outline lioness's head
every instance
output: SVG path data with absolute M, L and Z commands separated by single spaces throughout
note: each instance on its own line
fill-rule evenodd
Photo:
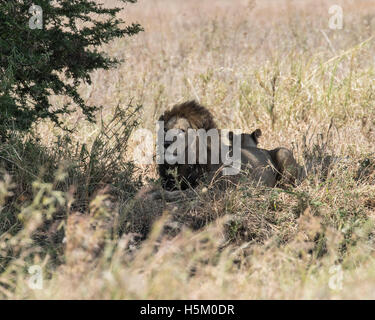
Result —
M 244 133 L 240 134 L 241 148 L 245 149 L 255 147 L 257 147 L 259 143 L 259 138 L 261 137 L 262 133 L 260 129 L 256 129 L 256 130 L 251 133 L 252 134 Z M 229 132 L 229 141 L 232 145 L 235 134 L 233 132 Z

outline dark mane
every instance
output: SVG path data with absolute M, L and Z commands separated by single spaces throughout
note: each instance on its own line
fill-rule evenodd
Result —
M 159 121 L 164 121 L 166 122 L 173 117 L 186 118 L 190 123 L 194 129 L 203 129 L 208 130 L 216 127 L 216 125 L 212 115 L 205 107 L 196 102 L 197 101 L 191 100 L 193 101 L 188 101 L 181 104 L 176 105 L 169 111 L 167 111 L 160 117 Z

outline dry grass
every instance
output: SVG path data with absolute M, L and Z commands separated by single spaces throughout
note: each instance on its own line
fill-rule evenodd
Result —
M 141 201 L 133 197 L 134 192 L 118 192 L 129 189 L 129 181 L 134 181 L 134 190 L 138 176 L 146 183 L 157 178 L 155 166 L 139 166 L 134 177 L 123 175 L 126 183 L 108 181 L 115 175 L 128 172 L 110 159 L 115 141 L 102 134 L 102 125 L 88 125 L 77 115 L 65 120 L 77 130 L 67 146 L 97 146 L 98 138 L 103 142 L 96 156 L 97 165 L 90 167 L 80 153 L 73 157 L 69 150 L 57 157 L 56 142 L 60 132 L 46 122 L 36 127 L 43 148 L 33 157 L 22 148 L 2 147 L 1 153 L 6 158 L 19 159 L 12 183 L 6 175 L 0 185 L 1 218 L 0 253 L 0 294 L 7 298 L 52 299 L 65 298 L 82 299 L 322 299 L 375 298 L 375 256 L 374 252 L 375 184 L 374 170 L 375 110 L 373 89 L 375 54 L 375 2 L 366 0 L 336 1 L 344 9 L 344 29 L 331 31 L 328 26 L 330 4 L 325 1 L 302 1 L 188 0 L 139 0 L 138 5 L 128 5 L 124 13 L 127 21 L 139 21 L 146 31 L 131 39 L 119 40 L 104 48 L 106 52 L 127 61 L 115 70 L 93 73 L 93 85 L 82 87 L 81 92 L 87 102 L 105 106 L 102 113 L 104 124 L 110 120 L 118 106 L 141 105 L 140 126 L 153 130 L 160 114 L 174 104 L 190 99 L 197 99 L 214 113 L 220 127 L 250 132 L 257 128 L 262 129 L 261 147 L 268 148 L 283 146 L 291 148 L 300 162 L 311 160 L 318 164 L 328 155 L 342 160 L 320 168 L 297 188 L 264 190 L 250 188 L 244 183 L 229 189 L 224 195 L 214 190 L 203 192 L 198 188 L 196 197 L 172 203 Z M 24 169 L 38 176 L 37 166 L 26 166 L 33 158 L 45 166 L 70 157 L 82 165 L 78 171 L 69 167 L 69 183 L 52 173 L 58 168 L 45 168 L 46 173 L 31 187 L 31 177 L 24 178 Z M 38 264 L 44 268 L 43 290 L 31 290 L 28 285 L 27 266 Z M 78 193 L 68 187 L 92 186 L 87 179 L 96 183 L 92 190 L 83 194 L 83 205 L 77 205 L 73 199 Z M 125 154 L 120 154 L 124 163 L 130 160 L 135 143 L 130 141 Z M 44 220 L 59 215 L 58 223 L 45 231 Z M 11 218 L 7 214 L 9 199 L 19 206 Z M 342 275 L 342 290 L 332 289 L 332 283 Z M 107 183 L 118 189 L 98 192 Z M 104 155 L 110 162 L 101 162 L 97 155 Z M 20 211 L 15 228 L 11 223 Z M 111 174 L 99 174 L 110 167 Z M 341 266 L 342 274 L 331 268 Z M 64 98 L 56 98 L 55 103 L 62 103 Z M 46 236 L 38 238 L 42 229 Z

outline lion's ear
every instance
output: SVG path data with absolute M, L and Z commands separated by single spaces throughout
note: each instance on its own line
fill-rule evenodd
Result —
M 262 133 L 260 129 L 256 129 L 252 134 L 257 138 L 261 137 L 262 135 Z
M 256 129 L 251 135 L 251 136 L 257 146 L 259 144 L 259 140 L 258 140 L 260 136 L 261 138 L 262 134 L 262 133 L 260 129 Z

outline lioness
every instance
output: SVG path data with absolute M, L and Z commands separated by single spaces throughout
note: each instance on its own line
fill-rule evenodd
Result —
M 239 136 L 232 132 L 227 135 L 227 139 L 223 139 L 221 135 L 219 145 L 213 145 L 211 139 L 207 139 L 204 145 L 207 152 L 207 163 L 201 163 L 198 158 L 202 150 L 198 148 L 200 136 L 196 136 L 195 147 L 188 138 L 189 129 L 202 129 L 208 133 L 211 129 L 216 129 L 216 125 L 212 115 L 206 108 L 194 101 L 189 101 L 175 106 L 171 110 L 164 113 L 159 119 L 164 125 L 164 139 L 169 130 L 174 130 L 185 144 L 185 163 L 173 163 L 177 155 L 168 149 L 174 141 L 165 140 L 163 146 L 159 146 L 159 151 L 166 160 L 158 166 L 163 188 L 170 191 L 179 189 L 183 190 L 190 187 L 194 188 L 204 177 L 210 181 L 216 177 L 222 176 L 225 166 L 225 159 L 219 149 L 226 148 L 230 151 L 226 155 L 232 156 L 235 152 L 235 141 L 241 141 L 241 146 L 239 150 L 240 171 L 228 179 L 233 179 L 245 174 L 256 184 L 274 188 L 279 181 L 293 183 L 301 177 L 302 167 L 298 165 L 291 151 L 285 148 L 280 148 L 268 150 L 258 148 L 258 140 L 261 135 L 259 128 L 250 134 L 243 134 Z M 219 160 L 216 164 L 212 160 L 212 150 L 220 154 Z M 189 164 L 188 157 L 192 151 L 196 158 L 194 164 Z

